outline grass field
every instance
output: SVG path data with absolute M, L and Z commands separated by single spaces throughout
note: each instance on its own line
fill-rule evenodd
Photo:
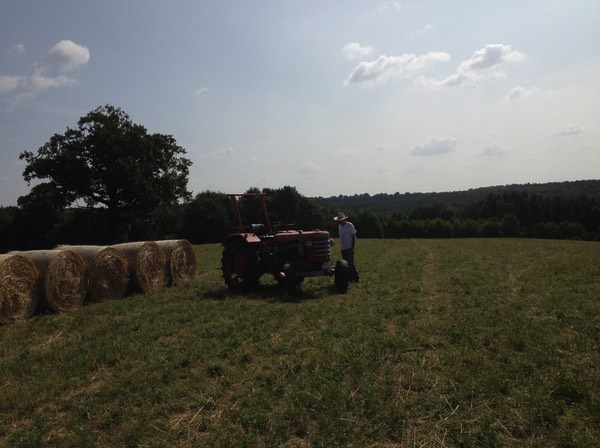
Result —
M 26 323 L 0 328 L 0 446 L 11 447 L 428 447 L 567 447 L 600 446 L 600 244 L 587 242 L 470 239 L 464 240 L 360 240 L 356 257 L 362 283 L 351 285 L 347 295 L 336 295 L 328 278 L 306 279 L 298 302 L 286 302 L 286 293 L 266 277 L 260 290 L 250 295 L 229 295 L 219 274 L 220 245 L 197 246 L 198 276 L 190 285 L 88 306 L 73 314 L 37 316 Z

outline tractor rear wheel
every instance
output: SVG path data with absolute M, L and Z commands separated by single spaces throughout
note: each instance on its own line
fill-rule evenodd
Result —
M 338 260 L 336 263 L 334 280 L 337 291 L 342 294 L 347 292 L 350 279 L 350 266 L 346 260 Z
M 256 287 L 260 277 L 260 273 L 258 255 L 256 250 L 242 240 L 230 240 L 225 243 L 222 256 L 222 271 L 224 279 L 228 287 L 233 290 L 242 290 L 247 291 Z

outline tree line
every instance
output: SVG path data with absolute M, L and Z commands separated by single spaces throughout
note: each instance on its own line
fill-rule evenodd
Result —
M 474 188 L 462 191 L 415 193 L 380 193 L 373 195 L 367 193 L 350 195 L 342 195 L 327 197 L 315 197 L 317 203 L 324 206 L 335 206 L 350 212 L 368 209 L 377 212 L 390 212 L 399 211 L 404 213 L 433 204 L 446 204 L 461 208 L 467 205 L 482 200 L 492 193 L 503 194 L 501 193 L 525 192 L 546 197 L 571 197 L 583 194 L 590 197 L 600 198 L 600 180 L 579 180 L 575 181 L 553 182 L 538 184 L 527 183 Z
M 443 204 L 435 204 L 415 209 L 409 213 L 362 210 L 349 214 L 361 238 L 454 238 L 477 237 L 522 237 L 560 239 L 600 240 L 600 200 L 583 194 L 571 197 L 556 196 L 549 197 L 523 192 L 507 192 L 502 194 L 491 193 L 483 199 L 459 208 Z M 129 218 L 126 237 L 112 234 L 103 209 L 93 208 L 68 208 L 61 210 L 45 210 L 44 220 L 31 210 L 21 207 L 0 208 L 0 251 L 52 247 L 58 244 L 107 244 L 128 240 L 184 238 L 196 244 L 221 242 L 229 232 L 234 232 L 237 220 L 231 198 L 226 193 L 205 190 L 184 203 L 157 207 L 146 214 Z M 337 235 L 337 224 L 332 220 L 340 208 L 320 206 L 314 199 L 301 195 L 294 186 L 287 186 L 277 189 L 263 188 L 272 227 L 293 226 L 303 229 L 323 229 Z M 264 222 L 260 203 L 253 197 L 238 198 L 239 209 L 245 224 Z M 248 193 L 260 192 L 259 188 L 249 188 Z
M 26 181 L 36 183 L 28 194 L 19 198 L 18 206 L 0 208 L 0 251 L 52 248 L 59 244 L 112 244 L 136 240 L 184 238 L 195 244 L 221 242 L 236 224 L 235 208 L 227 194 L 207 190 L 194 196 L 187 190 L 190 161 L 172 136 L 149 133 L 143 126 L 133 123 L 121 109 L 106 104 L 80 118 L 77 127 L 53 136 L 37 152 L 25 151 L 19 157 L 27 162 L 23 175 Z M 347 212 L 362 238 L 521 237 L 600 240 L 600 180 L 569 183 L 568 188 L 558 190 L 539 185 L 535 191 L 519 189 L 489 190 L 477 200 L 470 189 L 468 196 L 473 199 L 449 202 L 455 198 L 451 193 L 432 195 L 424 203 L 422 194 L 393 195 L 392 200 L 411 199 L 412 207 L 390 206 L 387 195 L 321 198 L 309 198 L 302 195 L 292 185 L 276 189 L 251 187 L 247 193 L 265 192 L 270 221 L 274 227 L 292 225 L 298 228 L 328 230 L 335 235 L 338 229 L 333 217 L 340 211 Z M 238 198 L 239 209 L 246 224 L 263 222 L 262 209 L 255 196 Z M 564 191 L 564 194 L 548 194 L 552 191 Z

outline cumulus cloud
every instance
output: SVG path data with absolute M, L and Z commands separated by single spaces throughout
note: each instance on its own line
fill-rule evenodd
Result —
M 53 46 L 50 50 L 47 60 L 52 67 L 56 67 L 60 71 L 65 73 L 71 71 L 80 66 L 87 64 L 90 58 L 90 52 L 86 47 L 78 44 L 70 40 L 62 40 Z
M 510 63 L 519 62 L 523 60 L 527 57 L 524 53 L 513 49 L 511 45 L 499 44 L 489 44 L 475 52 L 470 58 L 462 62 L 457 68 L 456 72 L 447 78 L 442 80 L 422 79 L 420 84 L 430 87 L 445 87 L 460 86 L 469 81 L 473 81 L 505 77 L 505 74 L 499 69 L 504 65 Z
M 422 55 L 416 55 L 412 53 L 406 54 L 399 56 L 389 56 L 383 55 L 373 61 L 364 61 L 359 63 L 347 79 L 345 84 L 364 84 L 368 85 L 381 84 L 393 78 L 411 78 L 415 76 L 422 70 L 431 64 L 448 61 L 450 58 L 449 54 L 442 52 L 429 52 Z
M 511 90 L 506 98 L 508 100 L 515 100 L 519 98 L 526 97 L 537 93 L 540 91 L 535 87 L 529 89 L 519 86 L 517 86 L 512 89 Z
M 433 138 L 428 142 L 424 144 L 415 146 L 410 152 L 410 155 L 417 156 L 428 156 L 445 154 L 454 152 L 457 146 L 458 142 L 455 138 L 450 137 L 446 137 L 441 139 Z
M 77 84 L 75 79 L 65 74 L 88 62 L 91 54 L 88 49 L 70 40 L 63 40 L 54 45 L 46 58 L 34 64 L 34 74 L 26 76 L 21 75 L 17 76 L 0 75 L 0 93 L 16 92 L 16 96 L 12 99 L 17 103 L 34 98 L 36 94 L 49 89 Z M 26 48 L 22 43 L 13 47 L 11 51 L 16 52 L 23 52 Z M 57 71 L 61 73 L 52 77 Z
M 373 47 L 366 45 L 362 45 L 357 42 L 350 42 L 344 46 L 342 50 L 342 53 L 347 60 L 363 59 L 369 55 L 373 52 Z
M 476 51 L 470 59 L 463 62 L 459 65 L 458 70 L 459 72 L 478 71 L 489 69 L 508 62 L 518 62 L 523 60 L 527 57 L 525 54 L 513 49 L 511 45 L 497 44 L 489 44 L 483 48 Z

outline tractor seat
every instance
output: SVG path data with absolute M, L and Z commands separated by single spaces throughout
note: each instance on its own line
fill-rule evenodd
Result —
M 256 234 L 258 236 L 263 236 L 267 234 L 267 230 L 265 225 L 261 223 L 257 224 L 251 224 L 252 233 Z

